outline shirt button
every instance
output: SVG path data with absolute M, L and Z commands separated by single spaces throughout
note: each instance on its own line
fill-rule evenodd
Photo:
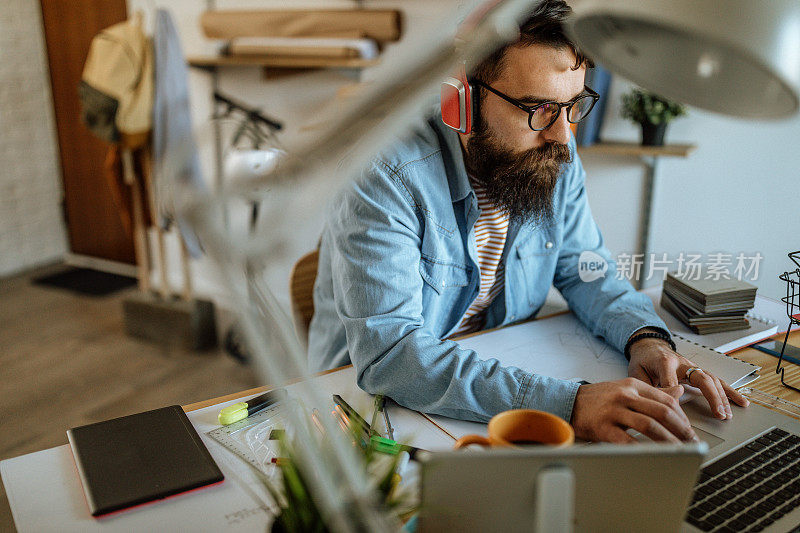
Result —
M 545 245 L 545 248 L 549 249 L 553 247 L 553 243 L 549 241 L 547 241 Z

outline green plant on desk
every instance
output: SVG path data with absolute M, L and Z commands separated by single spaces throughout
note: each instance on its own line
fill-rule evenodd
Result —
M 284 432 L 279 438 L 279 446 L 283 460 L 278 462 L 281 474 L 277 483 L 264 479 L 265 486 L 281 510 L 272 525 L 272 532 L 325 532 L 329 531 L 311 492 L 312 484 L 308 483 L 303 474 L 296 466 L 299 459 L 293 449 L 290 438 Z M 390 456 L 376 451 L 362 439 L 361 433 L 354 428 L 349 428 L 354 445 L 363 452 L 363 465 L 371 482 L 375 483 L 376 492 L 384 507 L 400 519 L 406 519 L 417 510 L 411 501 L 411 495 L 398 490 L 399 477 L 395 473 L 399 455 Z

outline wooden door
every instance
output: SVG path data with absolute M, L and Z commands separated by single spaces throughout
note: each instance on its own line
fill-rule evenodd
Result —
M 123 225 L 103 170 L 108 145 L 91 134 L 81 122 L 78 86 L 91 40 L 101 30 L 127 18 L 126 0 L 40 0 L 49 65 L 62 172 L 65 212 L 71 253 L 101 258 L 131 264 L 135 263 L 133 236 Z

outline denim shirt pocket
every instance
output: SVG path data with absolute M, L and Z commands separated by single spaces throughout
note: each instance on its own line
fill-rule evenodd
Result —
M 516 247 L 518 258 L 523 260 L 531 256 L 544 256 L 555 255 L 558 251 L 560 247 L 560 241 L 558 238 L 555 225 L 534 229 L 528 237 Z
M 560 247 L 560 240 L 557 233 L 555 225 L 546 227 L 537 228 L 521 239 L 524 239 L 516 247 L 516 254 L 524 290 L 515 295 L 515 313 L 518 319 L 534 313 L 543 305 L 554 276 Z
M 442 339 L 461 319 L 468 303 L 467 291 L 469 282 L 469 273 L 467 267 L 452 263 L 448 263 L 423 255 L 419 267 L 420 274 L 424 282 L 422 292 L 422 304 L 424 319 L 424 327 L 434 335 Z
M 440 296 L 449 289 L 464 288 L 468 283 L 468 274 L 467 267 L 434 259 L 423 254 L 420 263 L 419 270 L 423 280 Z

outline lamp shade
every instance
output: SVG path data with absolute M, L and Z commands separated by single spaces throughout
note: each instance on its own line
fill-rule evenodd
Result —
M 800 3 L 796 0 L 724 0 L 581 0 L 573 2 L 573 14 L 568 23 L 569 32 L 584 52 L 610 70 L 657 94 L 704 109 L 742 118 L 785 118 L 797 112 L 800 106 Z

